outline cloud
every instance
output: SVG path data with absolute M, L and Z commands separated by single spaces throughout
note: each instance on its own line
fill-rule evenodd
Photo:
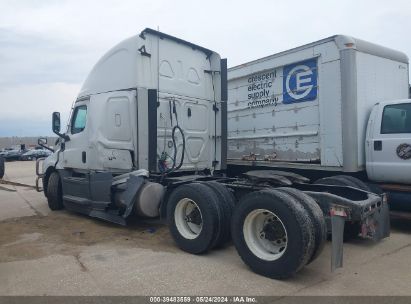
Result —
M 80 88 L 80 84 L 56 83 L 45 83 L 41 84 L 14 85 L 7 88 L 0 89 L 0 136 L 26 136 L 51 135 L 51 116 L 52 112 L 57 111 L 61 112 L 62 118 L 62 122 L 67 122 L 68 117 L 71 106 L 77 95 Z
M 30 132 L 36 128 L 49 132 L 50 115 L 53 110 L 58 110 L 67 115 L 81 85 L 94 64 L 107 50 L 120 41 L 141 31 L 146 27 L 157 28 L 165 32 L 211 49 L 228 58 L 229 66 L 236 65 L 336 34 L 346 34 L 390 47 L 411 54 L 411 41 L 407 39 L 411 25 L 411 2 L 404 0 L 395 1 L 395 5 L 382 0 L 310 1 L 297 0 L 259 1 L 222 1 L 210 0 L 206 1 L 104 0 L 45 0 L 41 1 L 25 0 L 2 0 L 0 14 L 0 135 L 13 133 Z M 23 126 L 22 119 L 28 127 L 17 129 L 9 126 L 16 125 Z
M 24 119 L 20 120 L 14 119 L 6 119 L 2 121 L 1 120 L 0 137 L 11 137 L 13 136 L 24 137 L 28 136 L 33 137 L 37 137 L 48 136 L 53 135 L 51 131 L 51 125 L 50 121 L 40 120 L 42 121 L 34 120 L 28 120 Z
M 91 65 L 93 58 L 87 58 L 88 53 L 82 47 L 67 43 L 57 39 L 52 39 L 35 34 L 26 34 L 14 31 L 15 30 L 0 29 L 0 88 L 5 88 L 9 86 L 23 84 L 29 84 L 52 83 L 56 82 L 79 83 L 84 77 Z

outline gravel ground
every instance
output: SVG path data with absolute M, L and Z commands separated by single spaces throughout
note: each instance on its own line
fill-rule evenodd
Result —
M 200 256 L 190 255 L 179 250 L 173 242 L 166 226 L 158 221 L 134 222 L 128 227 L 122 227 L 64 211 L 50 212 L 43 194 L 36 192 L 33 188 L 0 185 L 0 203 L 2 207 L 0 214 L 0 295 L 255 295 L 411 295 L 411 220 L 392 220 L 392 237 L 377 243 L 364 240 L 356 240 L 344 245 L 344 268 L 330 273 L 330 243 L 328 243 L 319 258 L 291 279 L 284 281 L 278 281 L 265 278 L 251 272 L 241 260 L 232 245 Z M 6 164 L 6 180 L 34 185 L 35 162 L 13 162 Z

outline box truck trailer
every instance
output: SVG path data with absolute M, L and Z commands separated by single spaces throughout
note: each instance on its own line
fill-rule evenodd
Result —
M 363 236 L 379 240 L 389 235 L 388 210 L 383 196 L 349 187 L 309 184 L 307 179 L 297 174 L 282 172 L 269 175 L 259 172 L 250 172 L 242 178 L 230 178 L 225 175 L 227 152 L 227 62 L 213 51 L 169 35 L 146 28 L 141 34 L 121 42 L 100 59 L 90 73 L 73 105 L 67 129 L 61 132 L 60 114 L 56 111 L 52 116 L 52 129 L 59 137 L 54 153 L 46 159 L 39 159 L 36 164 L 37 190 L 43 190 L 51 210 L 66 209 L 122 225 L 135 218 L 166 218 L 173 238 L 181 249 L 194 254 L 200 254 L 224 245 L 232 238 L 238 252 L 246 264 L 259 274 L 274 278 L 287 278 L 315 259 L 321 252 L 327 237 L 327 222 L 332 229 L 333 244 L 332 269 L 342 266 L 342 247 L 343 229 L 346 219 L 361 224 Z M 39 139 L 40 144 L 45 145 L 45 140 Z
M 228 159 L 230 170 L 235 172 L 257 168 L 279 168 L 298 172 L 315 180 L 321 177 L 316 183 L 359 187 L 379 193 L 386 190 L 390 197 L 411 194 L 411 102 L 408 98 L 409 82 L 409 66 L 407 56 L 401 52 L 347 36 L 338 35 L 231 68 L 228 72 Z M 362 182 L 352 177 L 361 178 Z

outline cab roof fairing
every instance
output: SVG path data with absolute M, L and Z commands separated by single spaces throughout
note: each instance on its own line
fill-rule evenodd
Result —
M 87 77 L 83 85 L 77 98 L 78 100 L 93 94 L 130 89 L 138 87 L 138 74 L 137 76 L 138 62 L 137 57 L 142 55 L 140 48 L 144 45 L 147 38 L 146 36 L 152 35 L 161 39 L 167 39 L 186 46 L 190 47 L 194 50 L 200 51 L 206 54 L 207 58 L 213 57 L 214 53 L 219 58 L 219 54 L 208 49 L 176 37 L 148 28 L 146 28 L 139 34 L 124 40 L 109 50 L 94 66 Z

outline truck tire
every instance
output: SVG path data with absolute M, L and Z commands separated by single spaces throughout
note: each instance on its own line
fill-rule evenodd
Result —
M 305 208 L 297 201 L 289 195 L 277 190 L 270 189 L 253 192 L 244 196 L 234 210 L 231 226 L 231 233 L 236 250 L 242 259 L 254 272 L 267 277 L 278 279 L 284 279 L 292 276 L 304 266 L 312 255 L 314 250 L 315 236 L 314 226 Z
M 0 179 L 2 179 L 4 175 L 5 171 L 5 162 L 3 157 L 1 155 L 0 157 Z
M 233 193 L 224 185 L 218 182 L 214 181 L 210 181 L 205 183 L 208 185 L 210 185 L 219 190 L 224 197 L 226 201 L 229 205 L 232 213 L 234 209 L 236 204 L 236 199 Z
M 214 241 L 216 241 L 214 247 L 221 247 L 225 245 L 231 238 L 231 219 L 235 204 L 235 199 L 233 194 L 228 190 L 226 186 L 214 181 L 206 182 L 204 184 L 215 192 L 218 198 L 218 204 L 220 208 L 223 215 L 220 223 L 221 229 L 219 237 Z
M 205 253 L 212 248 L 220 234 L 221 226 L 220 228 L 222 215 L 218 205 L 218 197 L 212 189 L 203 184 L 197 183 L 192 183 L 180 186 L 173 191 L 170 196 L 167 203 L 167 219 L 171 235 L 179 247 L 183 250 L 190 253 L 197 254 Z
M 61 180 L 59 175 L 58 172 L 52 172 L 48 180 L 47 193 L 47 199 L 49 208 L 54 211 L 63 209 L 64 207 L 63 203 L 62 190 Z
M 325 243 L 327 239 L 327 228 L 323 212 L 317 203 L 312 197 L 301 191 L 293 188 L 278 188 L 278 190 L 286 193 L 291 196 L 295 199 L 305 208 L 309 215 L 314 226 L 315 234 L 315 240 L 314 249 L 312 255 L 308 260 L 307 265 L 316 259 L 322 251 L 324 247 Z

